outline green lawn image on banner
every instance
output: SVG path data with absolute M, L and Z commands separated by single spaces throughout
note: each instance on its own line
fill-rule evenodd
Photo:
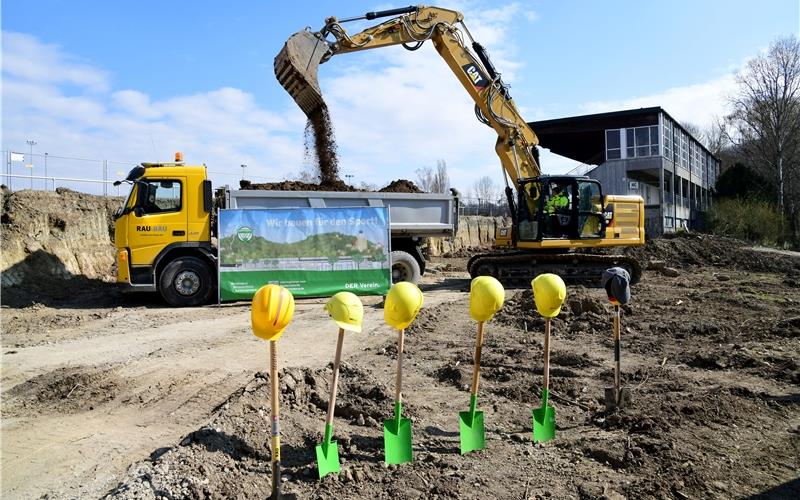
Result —
M 219 210 L 220 301 L 250 299 L 261 286 L 272 283 L 286 287 L 296 296 L 329 296 L 340 291 L 350 291 L 357 294 L 386 295 L 391 284 L 389 247 L 390 237 L 388 209 L 384 207 L 356 207 L 350 208 L 240 209 Z

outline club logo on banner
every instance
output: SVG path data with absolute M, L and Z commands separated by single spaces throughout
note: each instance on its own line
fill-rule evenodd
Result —
M 250 299 L 261 286 L 271 283 L 286 287 L 296 296 L 328 296 L 344 290 L 356 293 L 381 295 L 387 293 L 391 283 L 389 247 L 390 237 L 388 209 L 384 207 L 361 207 L 355 208 L 242 209 L 220 210 L 219 217 L 220 300 Z
M 239 240 L 243 242 L 247 242 L 251 240 L 253 235 L 253 231 L 250 227 L 242 226 L 237 231 L 237 236 Z

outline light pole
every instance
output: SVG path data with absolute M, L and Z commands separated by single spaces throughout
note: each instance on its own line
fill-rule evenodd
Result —
M 241 164 L 242 172 L 242 179 L 244 182 L 245 178 L 245 173 L 247 166 L 246 164 Z
M 44 154 L 44 175 L 45 179 L 44 180 L 45 186 L 45 190 L 47 190 L 47 181 L 48 183 L 47 176 L 47 164 L 48 154 L 46 151 Z M 53 185 L 54 189 L 55 191 L 55 185 L 54 187 Z
M 29 143 L 30 149 L 30 170 L 31 168 L 30 175 L 31 189 L 33 189 L 33 146 L 37 144 L 36 140 L 35 140 L 30 139 L 26 141 L 28 145 Z

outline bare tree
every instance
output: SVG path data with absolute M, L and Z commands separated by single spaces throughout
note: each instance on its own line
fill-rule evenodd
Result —
M 800 43 L 794 35 L 776 40 L 766 53 L 749 61 L 746 66 L 736 77 L 738 91 L 731 101 L 733 111 L 726 119 L 731 140 L 749 156 L 757 169 L 770 178 L 777 179 L 777 200 L 781 210 L 792 219 L 792 227 L 797 230 L 797 206 L 796 195 L 800 189 L 799 167 L 800 159 Z
M 312 184 L 316 184 L 320 182 L 320 178 L 318 173 L 313 172 L 308 169 L 303 169 L 295 176 L 295 180 L 305 183 Z
M 705 140 L 705 145 L 712 154 L 719 157 L 722 152 L 729 144 L 726 133 L 724 121 L 718 117 L 715 116 L 713 123 L 702 130 L 702 135 Z
M 687 132 L 697 140 L 705 145 L 704 132 L 702 128 L 698 125 L 692 122 L 682 122 L 681 125 L 684 129 Z
M 483 176 L 474 182 L 472 192 L 473 196 L 485 203 L 496 203 L 499 197 L 499 190 L 491 177 L 487 176 Z
M 446 193 L 450 186 L 450 182 L 448 176 L 446 163 L 443 159 L 437 160 L 437 165 L 435 169 L 429 166 L 422 167 L 416 170 L 417 178 L 419 187 L 424 191 L 430 193 Z

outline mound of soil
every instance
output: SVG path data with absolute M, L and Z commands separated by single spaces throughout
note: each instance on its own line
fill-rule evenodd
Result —
M 54 296 L 67 296 L 98 283 L 113 281 L 115 273 L 115 255 L 112 241 L 114 216 L 122 201 L 118 198 L 100 197 L 59 188 L 55 192 L 26 190 L 14 192 L 4 192 L 2 198 L 2 239 L 0 256 L 3 298 L 4 303 L 15 307 L 25 305 Z
M 62 368 L 37 376 L 10 389 L 4 402 L 3 414 L 14 415 L 24 412 L 47 413 L 72 413 L 93 410 L 95 406 L 111 400 L 119 393 L 123 382 L 111 368 L 102 368 L 78 366 Z
M 379 190 L 379 192 L 407 193 L 420 193 L 424 192 L 411 181 L 404 179 L 399 179 L 391 182 L 385 187 Z
M 255 183 L 245 180 L 240 180 L 240 189 L 245 190 L 293 191 L 332 191 L 355 192 L 360 190 L 337 179 L 326 182 L 322 182 L 318 184 L 301 182 L 302 181 L 290 181 L 290 180 L 271 183 Z
M 245 180 L 240 180 L 240 189 L 245 190 L 297 191 L 332 191 L 357 192 L 362 190 L 348 184 L 338 179 L 319 182 L 318 184 L 291 180 L 271 183 L 255 183 Z M 402 179 L 393 181 L 388 185 L 377 192 L 412 193 L 422 193 L 423 191 L 410 181 Z
M 178 446 L 162 450 L 149 461 L 134 465 L 125 480 L 109 493 L 110 498 L 146 498 L 155 495 L 170 498 L 261 498 L 270 496 L 270 485 L 261 478 L 269 476 L 270 448 L 270 383 L 268 374 L 258 372 L 253 380 L 223 403 L 211 423 L 184 437 Z M 330 365 L 326 370 L 286 369 L 279 372 L 282 403 L 281 432 L 281 461 L 285 469 L 284 480 L 289 481 L 295 476 L 310 480 L 316 475 L 316 465 L 308 463 L 308 455 L 314 453 L 314 447 L 321 439 L 328 403 L 332 371 Z M 378 444 L 378 439 L 372 436 L 382 432 L 382 421 L 392 408 L 393 398 L 387 388 L 366 371 L 344 363 L 341 367 L 335 414 L 337 418 L 334 437 L 338 443 L 341 462 L 360 460 Z M 368 429 L 371 436 L 362 435 Z
M 627 248 L 624 253 L 635 257 L 642 262 L 655 261 L 664 261 L 668 265 L 685 268 L 708 265 L 755 272 L 782 272 L 794 275 L 800 274 L 800 258 L 789 258 L 785 255 L 754 250 L 751 244 L 735 239 L 713 235 L 693 233 L 676 233 L 657 239 L 648 240 L 645 246 Z

